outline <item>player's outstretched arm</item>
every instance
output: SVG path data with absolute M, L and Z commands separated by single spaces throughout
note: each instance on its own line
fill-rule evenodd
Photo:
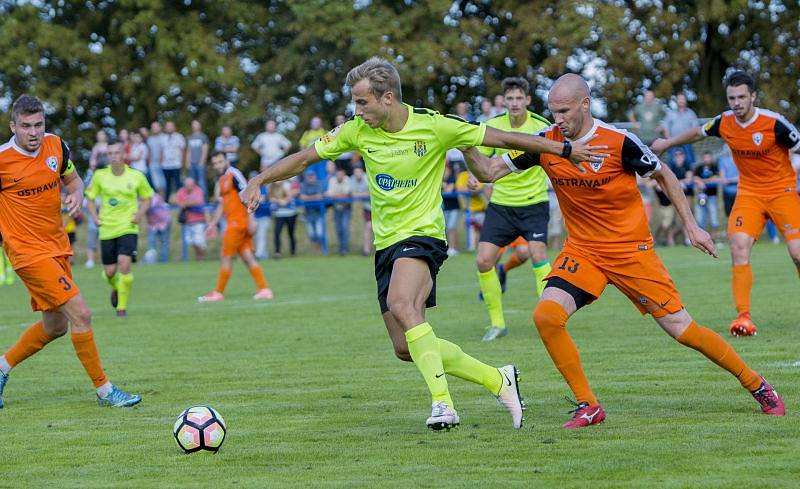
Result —
M 689 144 L 699 141 L 705 138 L 706 136 L 701 125 L 687 130 L 683 133 L 673 137 L 667 138 L 659 138 L 653 141 L 650 146 L 651 150 L 658 156 L 671 147 Z
M 462 150 L 468 169 L 480 182 L 489 183 L 496 181 L 511 172 L 510 168 L 506 164 L 501 157 L 489 157 L 483 154 L 475 147 L 471 147 Z
M 72 172 L 62 176 L 62 181 L 67 191 L 67 195 L 65 199 L 65 206 L 66 204 L 70 216 L 74 218 L 75 217 L 80 216 L 84 193 L 84 185 L 76 170 Z
M 718 257 L 714 242 L 708 232 L 698 226 L 691 210 L 680 183 L 675 175 L 667 165 L 662 164 L 659 169 L 655 170 L 651 176 L 660 186 L 674 206 L 683 223 L 685 232 L 693 246 L 714 257 Z
M 283 158 L 273 165 L 251 179 L 244 190 L 240 194 L 240 199 L 251 213 L 258 207 L 260 199 L 260 187 L 273 182 L 285 180 L 301 173 L 310 165 L 321 160 L 315 148 L 312 144 L 311 146 Z
M 563 157 L 569 160 L 583 171 L 583 168 L 578 165 L 582 162 L 599 160 L 608 157 L 608 153 L 603 151 L 608 148 L 604 145 L 591 145 L 592 138 L 586 141 L 569 143 L 556 141 L 540 136 L 514 132 L 503 131 L 495 128 L 487 127 L 482 146 L 512 149 L 534 153 L 548 153 Z

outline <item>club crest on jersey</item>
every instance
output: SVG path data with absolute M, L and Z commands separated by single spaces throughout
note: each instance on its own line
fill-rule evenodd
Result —
M 56 172 L 58 167 L 58 161 L 57 157 L 53 156 L 51 156 L 46 159 L 46 164 L 49 169 L 54 172 Z
M 762 143 L 763 139 L 763 134 L 759 132 L 757 132 L 752 134 L 752 138 L 754 142 L 756 145 L 760 145 Z
M 417 140 L 414 144 L 414 152 L 418 157 L 422 157 L 423 156 L 427 153 L 427 149 L 426 142 L 421 140 Z
M 604 159 L 600 159 L 600 161 L 591 161 L 590 160 L 589 165 L 594 172 L 597 173 L 600 169 L 604 163 Z

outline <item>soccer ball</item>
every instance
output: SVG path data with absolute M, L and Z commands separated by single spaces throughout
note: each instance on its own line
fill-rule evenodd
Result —
M 194 406 L 186 409 L 180 414 L 175 422 L 173 432 L 178 445 L 185 453 L 192 453 L 203 450 L 217 452 L 222 444 L 226 434 L 226 426 L 224 420 L 217 411 L 208 406 Z

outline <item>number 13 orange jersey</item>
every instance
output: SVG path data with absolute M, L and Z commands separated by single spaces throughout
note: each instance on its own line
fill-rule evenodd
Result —
M 60 178 L 75 171 L 69 156 L 69 149 L 58 136 L 46 133 L 38 152 L 30 153 L 17 146 L 13 138 L 0 147 L 0 230 L 8 256 L 16 270 L 46 258 L 73 255 L 61 218 Z
M 553 155 L 512 151 L 503 155 L 504 160 L 512 171 L 521 171 L 538 164 L 549 177 L 559 202 L 568 233 L 568 242 L 589 250 L 616 252 L 634 251 L 652 248 L 652 239 L 635 175 L 648 176 L 660 168 L 659 160 L 636 136 L 595 119 L 592 129 L 577 141 L 584 141 L 595 136 L 591 144 L 606 146 L 608 155 L 602 162 L 581 163 L 587 173 L 582 173 L 569 160 Z M 539 134 L 554 141 L 564 141 L 564 137 L 556 125 Z

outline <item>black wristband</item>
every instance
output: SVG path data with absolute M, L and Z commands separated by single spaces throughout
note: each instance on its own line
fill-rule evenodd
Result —
M 564 144 L 561 155 L 562 158 L 569 159 L 570 156 L 572 152 L 572 146 L 570 141 L 568 140 L 564 140 L 563 143 Z

